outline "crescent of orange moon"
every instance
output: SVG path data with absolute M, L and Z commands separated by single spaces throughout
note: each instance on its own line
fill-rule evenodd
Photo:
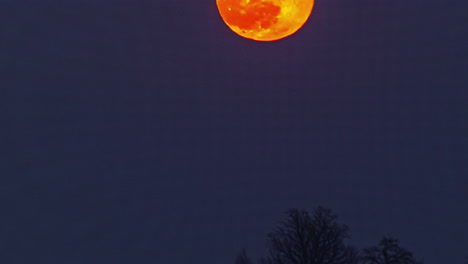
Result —
M 314 0 L 217 0 L 217 4 L 220 15 L 228 27 L 237 34 L 243 37 L 259 41 L 274 41 L 284 38 L 293 34 L 303 26 L 311 14 L 314 4 Z

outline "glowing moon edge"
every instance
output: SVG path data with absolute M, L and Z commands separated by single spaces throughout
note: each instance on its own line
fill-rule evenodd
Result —
M 235 33 L 245 38 L 260 41 L 274 41 L 285 38 L 297 32 L 308 20 L 311 15 L 314 5 L 314 0 L 216 0 L 218 10 L 225 24 Z

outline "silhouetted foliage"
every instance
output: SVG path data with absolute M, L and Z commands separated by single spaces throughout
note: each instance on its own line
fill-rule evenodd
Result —
M 245 248 L 244 250 L 243 248 L 237 257 L 236 256 L 235 264 L 253 264 L 253 263 L 247 255 Z
M 348 226 L 337 224 L 337 216 L 329 209 L 318 207 L 312 216 L 306 211 L 294 209 L 288 211 L 286 219 L 276 228 L 269 234 L 269 256 L 260 261 L 261 264 L 357 264 L 359 261 L 359 254 L 358 250 L 352 247 L 345 245 L 344 240 L 349 237 L 348 232 Z
M 398 240 L 393 238 L 384 237 L 377 246 L 371 247 L 363 250 L 363 255 L 362 260 L 364 264 L 422 264 L 422 262 L 416 261 L 411 252 L 401 247 Z

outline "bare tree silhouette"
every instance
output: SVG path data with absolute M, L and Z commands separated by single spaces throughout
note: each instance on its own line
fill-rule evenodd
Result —
M 318 207 L 312 216 L 306 211 L 295 209 L 289 210 L 285 220 L 269 234 L 269 256 L 260 261 L 261 264 L 357 264 L 359 261 L 359 254 L 358 250 L 345 244 L 344 240 L 348 238 L 348 227 L 337 223 L 337 216 L 329 209 Z
M 363 255 L 362 260 L 364 264 L 422 264 L 422 262 L 417 261 L 413 256 L 411 252 L 401 247 L 398 240 L 393 238 L 384 237 L 377 246 L 374 246 L 363 250 Z
M 253 264 L 253 263 L 248 256 L 245 249 L 242 249 L 241 251 L 236 258 L 235 263 L 236 264 Z

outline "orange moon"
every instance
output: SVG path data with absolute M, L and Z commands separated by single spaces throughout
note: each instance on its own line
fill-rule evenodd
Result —
M 226 25 L 233 31 L 239 35 L 246 38 L 258 41 L 274 41 L 284 38 L 293 34 L 303 26 L 311 14 L 315 0 L 216 0 L 219 12 Z

